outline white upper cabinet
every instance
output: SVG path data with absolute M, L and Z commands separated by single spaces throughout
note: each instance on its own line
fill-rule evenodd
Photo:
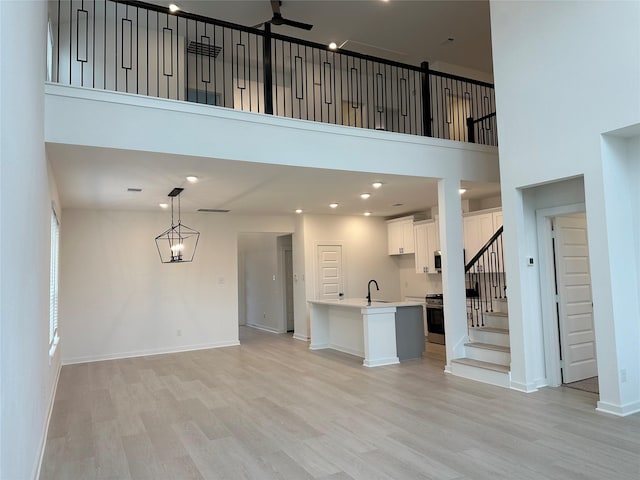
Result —
M 388 235 L 388 255 L 411 254 L 415 252 L 415 245 L 413 224 L 414 216 L 404 217 L 387 221 Z
M 427 228 L 426 222 L 422 222 L 414 224 L 415 252 L 415 261 L 416 273 L 428 273 L 428 251 Z
M 439 231 L 437 221 L 427 221 L 414 224 L 415 250 L 415 261 L 416 273 L 437 273 L 435 266 L 435 251 L 439 249 Z
M 465 259 L 467 262 L 480 250 L 489 239 L 494 232 L 493 227 L 493 216 L 491 212 L 484 214 L 474 214 L 463 217 Z
M 503 215 L 501 210 L 493 212 L 493 224 L 496 231 L 499 227 L 503 226 Z
M 489 240 L 500 226 L 502 226 L 502 210 L 494 210 L 492 211 L 484 211 L 469 213 L 463 217 L 464 245 L 465 253 L 465 262 L 469 262 Z

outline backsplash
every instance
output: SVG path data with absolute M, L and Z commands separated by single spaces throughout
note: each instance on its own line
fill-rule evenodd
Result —
M 401 295 L 402 299 L 408 296 L 415 296 L 420 297 L 424 296 L 428 293 L 442 293 L 442 281 L 441 274 L 437 273 L 432 274 L 416 273 L 415 268 L 415 262 L 414 255 L 399 255 L 393 257 L 396 264 L 399 270 L 401 286 Z

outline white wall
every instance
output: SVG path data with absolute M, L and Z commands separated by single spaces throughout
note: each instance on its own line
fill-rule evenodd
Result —
M 640 162 L 636 160 L 640 158 L 640 133 L 630 140 L 629 139 L 628 161 L 631 174 L 630 181 L 632 185 L 640 185 Z M 632 223 L 634 227 L 634 242 L 636 245 L 640 245 L 640 195 L 635 195 L 635 202 L 632 203 L 632 210 L 634 214 Z M 638 294 L 640 297 L 640 261 L 637 266 L 637 272 Z
M 493 1 L 491 5 L 493 53 L 500 141 L 500 159 L 512 349 L 512 386 L 527 391 L 536 389 L 542 353 L 534 348 L 536 332 L 541 329 L 540 299 L 530 288 L 541 281 L 536 270 L 525 266 L 525 259 L 530 253 L 530 239 L 537 235 L 530 219 L 536 210 L 535 202 L 523 192 L 524 188 L 558 180 L 584 176 L 584 191 L 589 229 L 590 250 L 598 254 L 591 256 L 591 263 L 600 383 L 599 409 L 620 415 L 640 409 L 640 362 L 629 353 L 629 348 L 614 332 L 633 331 L 639 315 L 633 299 L 621 296 L 613 284 L 636 284 L 637 280 L 626 267 L 613 269 L 634 259 L 637 246 L 630 241 L 629 230 L 634 228 L 628 218 L 622 218 L 637 194 L 620 184 L 621 170 L 606 159 L 606 146 L 601 146 L 601 134 L 640 122 L 640 2 L 521 2 Z
M 55 186 L 48 177 L 44 140 L 44 104 L 46 4 L 39 2 L 2 1 L 0 5 L 0 55 L 3 67 L 0 71 L 0 163 L 0 216 L 2 223 L 0 240 L 0 479 L 36 479 L 45 438 L 49 411 L 53 398 L 60 362 L 58 353 L 49 363 L 49 282 L 51 201 L 57 202 Z
M 492 73 L 483 72 L 481 71 L 439 61 L 429 63 L 429 68 L 436 71 L 447 73 L 489 83 L 493 83 L 494 79 Z
M 61 241 L 62 246 L 60 300 L 63 363 L 70 363 L 127 356 L 238 344 L 238 284 L 237 237 L 239 232 L 256 231 L 293 231 L 293 217 L 212 216 L 205 214 L 183 214 L 183 223 L 201 232 L 194 262 L 176 265 L 161 264 L 153 239 L 168 226 L 169 216 L 161 213 L 81 210 L 65 210 Z

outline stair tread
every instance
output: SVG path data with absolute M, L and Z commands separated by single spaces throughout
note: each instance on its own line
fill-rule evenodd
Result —
M 488 316 L 503 317 L 508 318 L 508 313 L 504 312 L 497 312 L 493 311 L 495 312 L 483 312 L 483 315 Z
M 508 373 L 510 370 L 510 366 L 492 363 L 473 359 L 465 357 L 463 358 L 452 359 L 452 362 L 491 370 L 499 372 Z
M 469 346 L 482 349 L 499 351 L 507 353 L 510 353 L 510 347 L 506 346 L 502 346 L 493 344 L 489 344 L 480 342 L 469 342 L 464 344 L 466 345 L 464 346 Z
M 508 335 L 510 330 L 496 327 L 489 327 L 485 326 L 483 327 L 473 327 L 474 329 L 475 330 L 488 332 L 504 334 Z

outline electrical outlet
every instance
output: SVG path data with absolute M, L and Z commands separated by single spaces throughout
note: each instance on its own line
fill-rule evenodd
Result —
M 180 337 L 181 336 L 182 336 L 181 328 L 180 330 L 179 328 L 176 332 L 176 336 Z
M 620 379 L 621 383 L 626 383 L 627 381 L 627 373 L 626 369 L 620 369 Z

